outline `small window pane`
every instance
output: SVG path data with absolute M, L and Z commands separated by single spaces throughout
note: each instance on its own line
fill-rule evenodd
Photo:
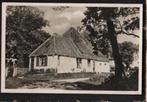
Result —
M 81 68 L 82 63 L 82 59 L 80 58 L 78 58 L 76 59 L 77 63 L 77 68 Z
M 47 66 L 47 56 L 39 56 L 38 58 L 37 56 L 36 62 L 36 66 Z

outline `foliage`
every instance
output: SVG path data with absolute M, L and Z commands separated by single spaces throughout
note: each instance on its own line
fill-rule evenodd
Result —
M 19 59 L 19 65 L 23 65 L 24 63 L 24 56 L 27 56 L 37 47 L 45 40 L 49 37 L 49 34 L 42 30 L 42 28 L 49 25 L 49 23 L 45 20 L 43 18 L 43 14 L 45 14 L 38 9 L 34 7 L 27 6 L 8 6 L 7 8 L 6 25 L 6 56 L 9 57 L 14 57 Z
M 91 41 L 94 47 L 94 51 L 100 50 L 104 55 L 107 55 L 111 50 L 110 46 L 111 48 L 110 42 L 108 38 L 109 37 L 107 25 L 105 17 L 112 17 L 109 19 L 113 19 L 116 32 L 116 35 L 121 34 L 125 34 L 132 35 L 136 37 L 139 37 L 135 34 L 133 34 L 128 32 L 129 30 L 133 30 L 139 28 L 139 17 L 136 15 L 134 14 L 138 14 L 139 10 L 139 8 L 105 8 L 99 7 L 101 8 L 95 7 L 88 7 L 86 12 L 84 13 L 86 17 L 82 20 L 82 22 L 86 29 L 87 30 L 91 33 L 90 34 Z M 126 19 L 121 22 L 119 21 L 122 20 L 123 17 L 128 19 Z M 131 17 L 128 17 L 128 15 L 131 15 Z M 108 14 L 111 12 L 111 13 L 109 16 Z
M 105 24 L 104 20 L 100 20 L 98 16 L 99 15 L 98 12 L 98 8 L 92 7 L 87 8 L 87 11 L 84 13 L 86 17 L 82 20 L 83 24 L 90 33 L 89 35 L 91 40 L 91 42 L 94 47 L 94 53 L 97 54 L 98 54 L 97 52 L 98 50 L 105 55 L 107 55 L 107 54 L 109 51 L 110 46 L 109 41 L 107 37 L 108 33 L 106 28 L 105 30 L 106 26 L 106 22 Z
M 110 51 L 109 48 L 110 46 L 112 50 L 112 56 L 113 56 L 116 68 L 115 72 L 116 74 L 116 79 L 118 76 L 118 81 L 120 77 L 121 80 L 124 67 L 123 66 L 121 57 L 119 51 L 117 39 L 117 35 L 119 34 L 123 34 L 132 35 L 136 37 L 140 37 L 137 35 L 132 33 L 133 30 L 139 28 L 139 18 L 138 16 L 139 12 L 139 8 L 133 7 L 124 8 L 122 7 L 87 7 L 87 11 L 83 14 L 85 14 L 85 18 L 82 21 L 84 26 L 90 33 L 90 35 L 91 41 L 94 47 L 95 52 L 96 51 L 101 47 L 101 49 L 104 49 L 100 51 L 104 54 L 103 52 L 104 50 L 106 54 L 107 53 Z M 98 42 L 103 42 L 104 47 L 99 45 L 102 44 Z M 126 18 L 124 21 L 122 19 L 123 17 Z M 106 45 L 108 46 L 105 46 Z
M 134 54 L 136 51 L 137 53 L 139 49 L 137 45 L 136 45 L 131 42 L 126 42 L 128 41 L 124 42 L 120 44 L 119 43 L 120 52 L 122 59 L 123 63 L 127 66 L 125 67 L 130 67 L 130 63 L 131 65 L 134 59 Z

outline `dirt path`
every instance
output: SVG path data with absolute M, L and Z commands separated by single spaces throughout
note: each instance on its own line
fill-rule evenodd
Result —
M 75 79 L 63 79 L 53 80 L 53 82 L 70 82 L 71 83 L 77 82 L 81 81 L 79 82 L 89 80 L 89 78 L 77 78 Z

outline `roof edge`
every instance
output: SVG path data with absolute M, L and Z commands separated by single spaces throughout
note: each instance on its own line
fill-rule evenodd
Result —
M 48 41 L 52 38 L 52 36 L 50 37 L 46 40 L 33 51 L 29 56 L 30 57 L 31 57 L 33 53 L 34 53 L 39 49 Z

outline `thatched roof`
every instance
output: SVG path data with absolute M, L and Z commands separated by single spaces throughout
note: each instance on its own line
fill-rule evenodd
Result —
M 93 52 L 92 48 L 93 48 L 90 42 L 83 36 L 77 31 L 73 28 L 71 28 L 63 34 L 63 36 L 56 35 L 52 36 L 48 39 L 35 50 L 30 54 L 30 58 L 32 56 L 51 55 L 60 55 L 64 56 L 80 58 L 89 59 L 99 60 L 103 61 L 107 61 L 109 60 L 105 58 L 105 56 L 100 53 L 99 54 L 98 56 L 93 54 Z

